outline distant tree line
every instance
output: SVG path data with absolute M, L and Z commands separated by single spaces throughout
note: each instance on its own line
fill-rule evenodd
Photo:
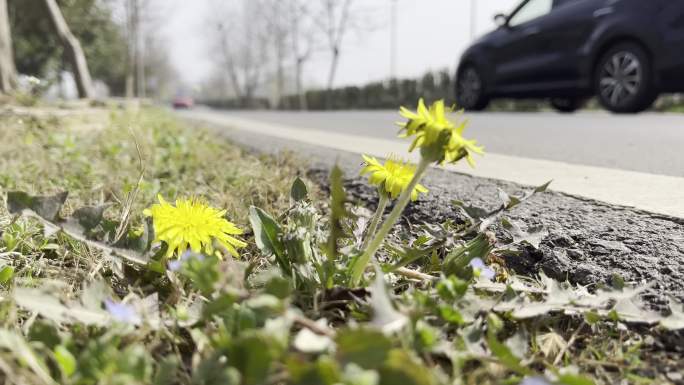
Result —
M 363 1 L 347 0 L 238 0 L 234 1 L 215 2 L 206 18 L 207 38 L 212 50 L 213 70 L 209 73 L 199 94 L 211 99 L 210 103 L 232 108 L 256 108 L 266 106 L 289 108 L 295 105 L 307 110 L 309 97 L 317 104 L 314 108 L 322 108 L 318 99 L 319 93 L 329 108 L 339 108 L 333 105 L 334 85 L 338 70 L 340 57 L 344 54 L 350 35 L 369 34 L 376 25 L 369 19 L 375 8 Z M 312 57 L 323 57 L 328 67 L 323 91 L 307 96 L 304 86 L 305 70 Z M 261 97 L 268 94 L 269 103 Z
M 453 103 L 454 99 L 453 81 L 451 73 L 447 70 L 428 72 L 419 79 L 393 79 L 386 81 L 373 82 L 362 86 L 349 86 L 334 88 L 330 91 L 326 89 L 307 90 L 304 95 L 306 105 L 302 106 L 301 97 L 297 94 L 282 96 L 279 105 L 272 105 L 267 98 L 256 98 L 247 105 L 234 98 L 201 100 L 198 102 L 217 108 L 229 109 L 250 108 L 277 109 L 286 110 L 298 110 L 302 109 L 315 110 L 370 109 L 381 109 L 394 108 L 399 105 L 413 105 L 420 96 L 428 100 L 444 99 L 449 103 Z
M 394 79 L 383 82 L 374 82 L 361 86 L 348 86 L 333 89 L 328 102 L 326 98 L 326 90 L 312 90 L 306 92 L 307 104 L 310 110 L 337 109 L 381 109 L 394 108 L 399 105 L 413 105 L 420 96 L 428 100 L 445 99 L 450 105 L 454 100 L 452 77 L 449 71 L 444 70 L 437 72 L 428 72 L 419 79 Z M 283 98 L 281 105 L 277 108 L 284 109 L 300 109 L 297 98 L 293 95 Z

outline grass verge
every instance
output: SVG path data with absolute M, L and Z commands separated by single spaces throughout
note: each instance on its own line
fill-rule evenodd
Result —
M 232 222 L 255 231 L 245 236 L 250 245 L 238 260 L 192 255 L 165 271 L 129 266 L 118 274 L 97 247 L 91 247 L 60 232 L 47 234 L 39 221 L 10 215 L 2 199 L 0 214 L 0 384 L 344 384 L 348 385 L 439 384 L 585 384 L 675 382 L 683 359 L 676 347 L 663 345 L 677 341 L 675 332 L 684 319 L 677 306 L 667 318 L 646 312 L 631 303 L 637 292 L 619 285 L 590 294 L 584 289 L 545 278 L 533 279 L 508 276 L 502 256 L 517 247 L 529 247 L 529 239 L 496 250 L 490 233 L 471 234 L 480 224 L 429 224 L 412 228 L 409 236 L 385 247 L 375 269 L 365 269 L 361 285 L 349 287 L 349 270 L 362 237 L 364 220 L 349 206 L 339 169 L 331 172 L 331 208 L 322 214 L 304 182 L 295 179 L 301 166 L 289 157 L 261 157 L 246 153 L 205 131 L 188 129 L 160 111 L 145 110 L 136 114 L 97 112 L 48 118 L 28 114 L 2 116 L 0 139 L 0 185 L 3 197 L 16 189 L 38 196 L 70 191 L 61 213 L 65 218 L 84 206 L 107 207 L 102 221 L 87 236 L 100 239 L 120 225 L 134 236 L 143 228 L 142 210 L 155 202 L 157 193 L 167 198 L 197 196 L 216 207 L 225 208 Z M 497 269 L 498 283 L 479 278 L 484 261 Z M 508 198 L 501 211 L 528 198 Z M 649 324 L 640 328 L 626 327 L 632 323 Z M 476 256 L 482 266 L 471 265 Z

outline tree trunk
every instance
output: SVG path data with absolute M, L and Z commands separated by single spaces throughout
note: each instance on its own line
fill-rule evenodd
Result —
M 127 0 L 125 5 L 126 17 L 126 29 L 127 49 L 126 66 L 125 89 L 125 95 L 126 99 L 132 99 L 135 95 L 135 67 L 136 61 L 135 46 L 134 42 L 137 35 L 136 31 L 136 21 L 134 15 L 134 8 L 136 5 L 133 0 Z
M 10 29 L 7 5 L 7 0 L 0 0 L 0 92 L 5 93 L 11 92 L 16 85 L 16 69 L 13 56 L 11 33 Z
M 284 108 L 283 97 L 285 87 L 284 70 L 284 50 L 281 44 L 281 42 L 277 42 L 278 47 L 276 47 L 276 71 L 275 98 L 275 102 L 274 109 Z
M 333 95 L 333 86 L 339 58 L 339 50 L 336 46 L 332 52 L 332 60 L 327 83 L 326 100 L 326 109 L 331 110 L 334 104 Z
M 87 62 L 80 43 L 76 37 L 71 32 L 56 1 L 57 0 L 43 0 L 49 17 L 58 36 L 64 47 L 67 59 L 70 63 L 75 77 L 78 93 L 80 98 L 88 98 L 92 97 L 92 80 L 88 69 Z
M 141 19 L 141 11 L 139 2 L 135 1 L 134 15 L 135 19 L 135 53 L 136 81 L 137 89 L 136 96 L 139 98 L 146 98 L 146 90 L 145 69 L 144 64 L 145 60 L 144 56 L 143 35 L 140 21 Z
M 299 101 L 298 106 L 298 110 L 308 110 L 307 100 L 305 92 L 303 88 L 303 81 L 302 76 L 304 60 L 301 58 L 297 58 L 295 73 L 296 91 L 297 96 Z

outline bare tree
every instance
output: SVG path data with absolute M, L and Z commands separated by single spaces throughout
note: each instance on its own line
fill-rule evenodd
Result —
M 175 4 L 166 0 L 108 0 L 118 16 L 118 22 L 125 32 L 127 49 L 126 54 L 126 71 L 125 94 L 127 98 L 139 97 L 144 98 L 149 96 L 160 97 L 160 92 L 167 95 L 171 87 L 177 82 L 172 73 L 171 64 L 168 59 L 169 44 L 164 37 L 162 30 L 170 15 L 174 10 Z
M 43 0 L 49 18 L 58 36 L 64 47 L 67 58 L 71 65 L 75 78 L 78 91 L 79 97 L 84 98 L 90 98 L 92 95 L 92 81 L 83 50 L 79 41 L 72 33 L 68 26 L 58 5 L 55 0 Z
M 273 54 L 273 59 L 275 78 L 275 95 L 274 99 L 276 108 L 281 105 L 285 90 L 285 67 L 288 54 L 286 45 L 289 38 L 290 32 L 288 26 L 287 19 L 283 17 L 285 15 L 289 1 L 285 0 L 262 0 L 260 6 L 260 11 L 263 15 L 265 21 L 268 34 L 270 37 Z
M 299 103 L 298 104 L 299 109 L 305 110 L 308 108 L 306 96 L 303 84 L 303 72 L 305 64 L 311 57 L 315 48 L 316 42 L 316 35 L 313 30 L 313 20 L 309 6 L 307 2 L 300 0 L 289 0 L 287 12 L 289 27 L 289 33 L 291 52 L 294 57 L 294 68 L 295 88 Z
M 11 34 L 8 15 L 7 0 L 0 0 L 0 92 L 7 93 L 12 91 L 16 85 L 16 69 L 14 61 Z
M 136 35 L 137 24 L 134 16 L 135 0 L 125 0 L 124 6 L 125 14 L 124 23 L 125 27 L 127 48 L 126 53 L 126 66 L 125 89 L 125 95 L 127 99 L 133 98 L 135 93 L 134 85 L 135 77 L 135 64 L 136 64 L 134 48 L 134 42 L 136 39 Z
M 327 82 L 326 103 L 327 108 L 331 109 L 333 104 L 332 95 L 332 90 L 340 56 L 341 48 L 343 39 L 349 27 L 350 9 L 353 0 L 321 0 L 322 3 L 319 12 L 320 16 L 314 17 L 326 38 L 326 43 L 331 55 L 331 59 Z
M 142 12 L 140 0 L 125 0 L 124 6 L 125 14 L 125 26 L 127 47 L 125 92 L 126 98 L 130 99 L 136 96 L 141 97 L 145 96 L 144 64 L 143 51 L 141 46 L 142 36 Z
M 312 2 L 305 0 L 261 0 L 260 11 L 264 15 L 264 19 L 267 23 L 268 33 L 271 38 L 272 50 L 272 60 L 274 65 L 275 83 L 275 98 L 277 106 L 281 104 L 281 100 L 285 91 L 286 79 L 286 67 L 291 63 L 296 94 L 298 98 L 299 109 L 306 109 L 307 105 L 303 83 L 303 75 L 304 65 L 312 55 L 319 36 L 319 31 L 314 24 Z
M 216 35 L 215 44 L 220 54 L 218 65 L 225 70 L 235 95 L 243 106 L 252 106 L 257 88 L 263 83 L 267 70 L 270 65 L 269 48 L 272 42 L 267 22 L 261 13 L 263 9 L 259 1 L 243 0 L 237 8 L 233 6 L 216 7 L 212 9 L 212 17 Z

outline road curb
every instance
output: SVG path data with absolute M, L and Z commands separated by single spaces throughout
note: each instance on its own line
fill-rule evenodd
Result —
M 524 185 L 540 185 L 553 179 L 552 190 L 617 205 L 629 207 L 678 218 L 684 218 L 684 178 L 672 176 L 659 175 L 591 166 L 578 165 L 555 161 L 535 159 L 488 153 L 485 157 L 477 159 L 477 167 L 471 170 L 465 163 L 443 166 L 444 169 L 478 177 L 509 181 Z M 180 115 L 202 121 L 231 127 L 238 130 L 359 154 L 363 153 L 379 157 L 386 157 L 391 154 L 405 155 L 408 143 L 406 141 L 357 136 L 298 128 L 261 122 L 209 111 L 190 111 Z M 411 161 L 418 162 L 418 154 L 415 152 L 407 156 Z

